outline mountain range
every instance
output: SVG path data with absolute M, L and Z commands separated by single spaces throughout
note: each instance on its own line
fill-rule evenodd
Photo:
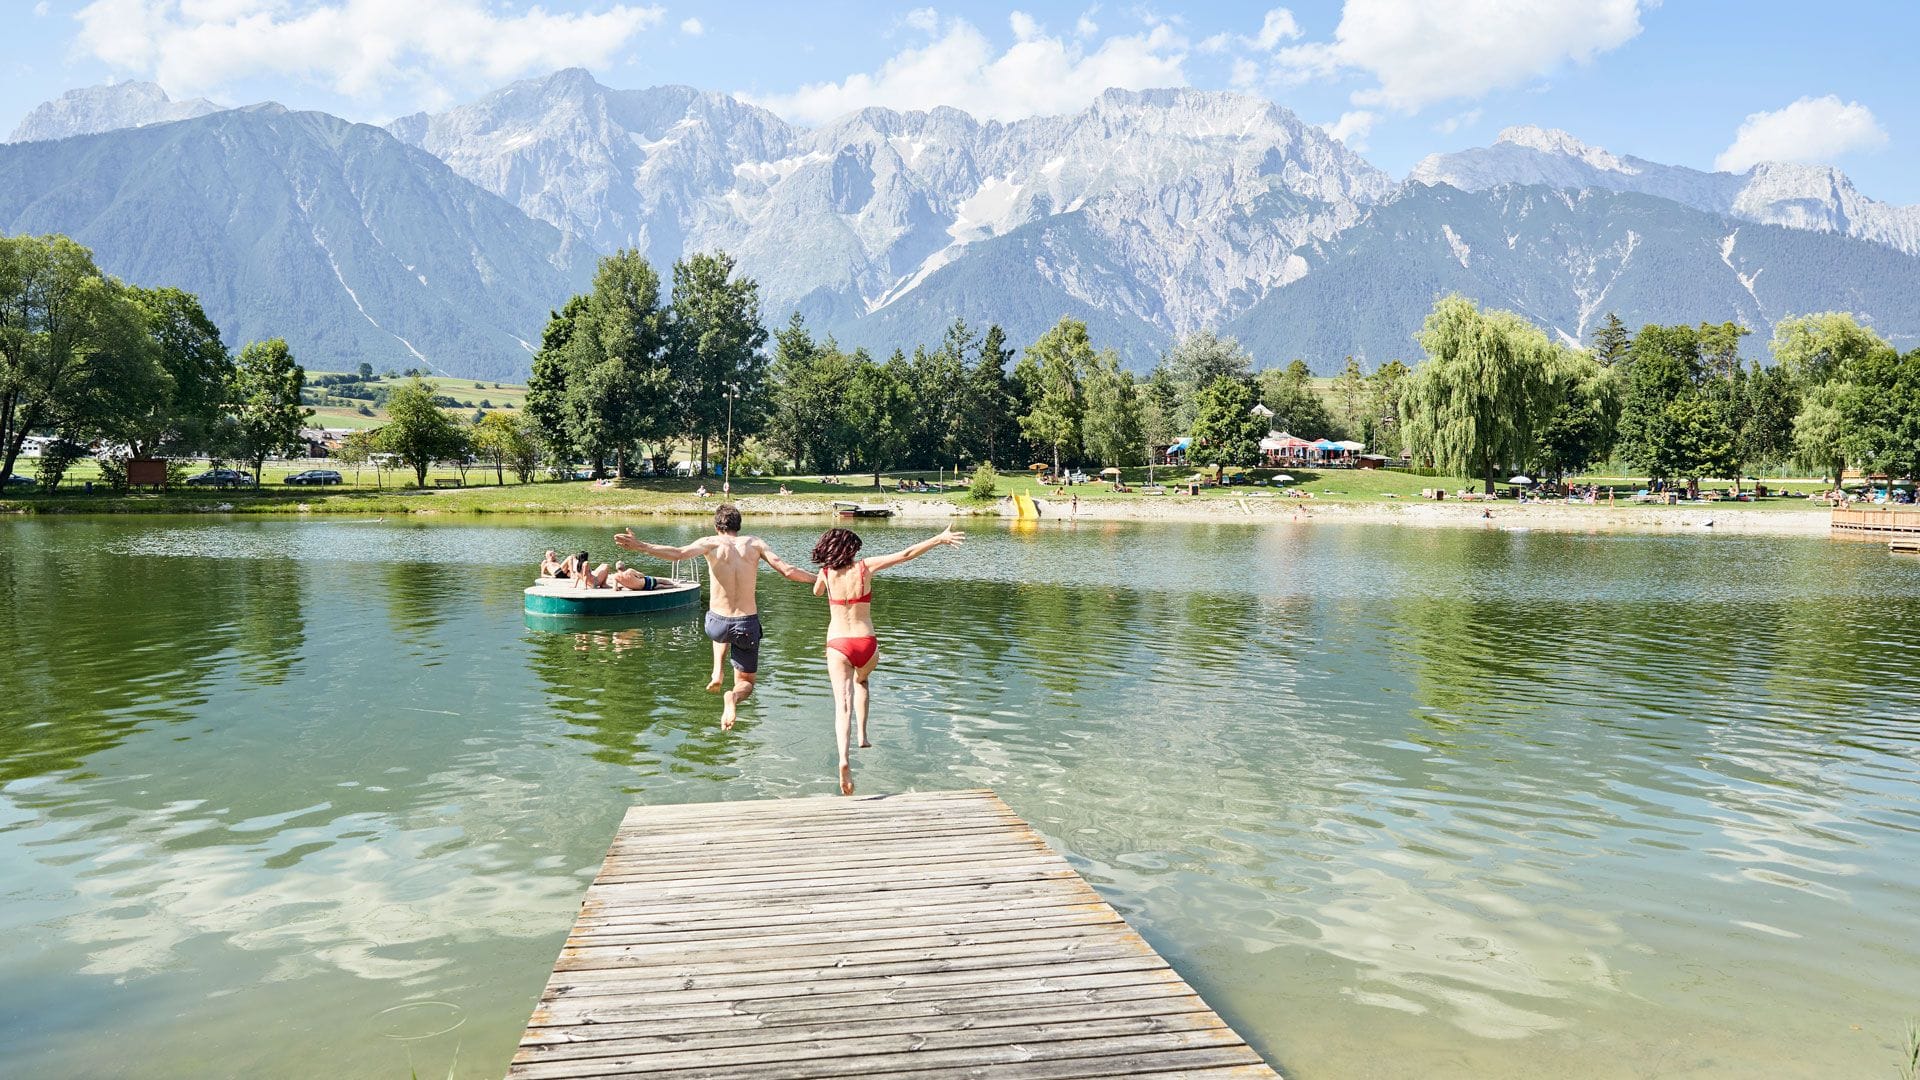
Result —
M 1436 296 L 1455 291 L 1523 313 L 1571 343 L 1584 341 L 1609 311 L 1633 323 L 1735 319 L 1761 331 L 1786 313 L 1851 309 L 1904 347 L 1920 339 L 1920 209 L 1872 201 L 1833 168 L 1763 163 L 1743 174 L 1711 173 L 1614 155 L 1557 131 L 1510 127 L 1489 147 L 1427 157 L 1401 182 L 1266 98 L 1196 90 L 1106 91 L 1078 114 L 997 123 L 946 107 L 924 112 L 868 108 L 811 129 L 731 96 L 676 86 L 616 91 L 573 69 L 512 85 L 443 113 L 407 115 L 381 128 L 271 105 L 225 110 L 204 101 L 172 102 L 152 83 L 88 88 L 37 108 L 0 150 L 0 230 L 69 233 L 93 247 L 101 266 L 130 280 L 192 288 L 232 339 L 285 335 L 310 367 L 425 367 L 477 379 L 523 376 L 548 311 L 588 282 L 595 255 L 634 246 L 663 268 L 686 251 L 727 249 L 759 283 L 768 323 L 800 310 L 816 330 L 882 353 L 935 339 L 954 317 L 1001 324 L 1017 344 L 1070 314 L 1141 369 L 1183 333 L 1214 327 L 1239 336 L 1265 365 L 1302 357 L 1324 373 L 1354 354 L 1368 365 L 1420 355 L 1412 336 Z

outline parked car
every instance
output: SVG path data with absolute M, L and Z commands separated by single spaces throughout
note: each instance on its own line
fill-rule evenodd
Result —
M 186 482 L 190 486 L 235 487 L 253 486 L 255 480 L 249 474 L 231 469 L 219 468 L 188 478 Z
M 311 469 L 290 475 L 285 479 L 285 483 L 291 485 L 337 485 L 343 483 L 343 475 L 338 471 L 322 469 Z
M 36 482 L 33 478 L 16 474 L 7 476 L 6 489 L 28 489 L 36 486 Z

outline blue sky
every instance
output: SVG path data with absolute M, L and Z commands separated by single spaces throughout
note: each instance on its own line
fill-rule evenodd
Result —
M 1920 3 L 1874 0 L 1829 5 L 1629 0 L 1310 0 L 1288 4 L 978 3 L 733 3 L 722 5 L 553 0 L 541 5 L 482 0 L 6 0 L 5 83 L 0 89 L 0 123 L 8 127 L 34 105 L 69 88 L 124 78 L 154 78 L 176 97 L 201 95 L 229 105 L 269 99 L 375 122 L 468 99 L 514 79 L 577 63 L 616 88 L 675 82 L 742 94 L 805 123 L 866 103 L 918 108 L 942 102 L 1000 118 L 1071 111 L 1109 84 L 1239 89 L 1266 96 L 1331 129 L 1396 177 L 1429 152 L 1487 144 L 1507 124 L 1555 126 L 1611 151 L 1703 168 L 1768 159 L 1816 160 L 1841 166 L 1870 197 L 1920 204 L 1920 79 L 1912 75 L 1911 42 L 1920 39 Z

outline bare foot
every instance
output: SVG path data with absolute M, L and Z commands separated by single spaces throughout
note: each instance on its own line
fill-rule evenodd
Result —
M 842 796 L 851 796 L 855 790 L 850 765 L 843 763 L 839 766 L 840 789 Z
M 863 727 L 859 733 L 859 739 L 858 746 L 861 748 L 871 748 L 873 744 L 868 739 L 867 733 Z
M 718 693 L 722 691 L 723 681 L 721 673 L 715 671 L 705 689 L 710 693 Z
M 734 692 L 730 691 L 723 695 L 724 704 L 721 725 L 724 730 L 730 730 L 734 727 L 737 716 L 737 699 Z

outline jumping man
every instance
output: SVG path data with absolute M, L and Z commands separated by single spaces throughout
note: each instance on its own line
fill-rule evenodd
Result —
M 705 621 L 705 631 L 714 644 L 712 674 L 707 690 L 716 693 L 722 690 L 723 667 L 730 658 L 734 673 L 734 685 L 723 694 L 722 728 L 730 730 L 737 716 L 737 706 L 751 695 L 757 675 L 760 642 L 763 633 L 756 602 L 756 570 L 763 559 L 772 569 L 795 582 L 812 583 L 814 576 L 783 561 L 758 537 L 740 535 L 741 515 L 736 507 L 728 503 L 715 509 L 715 533 L 681 547 L 653 544 L 634 538 L 630 528 L 614 537 L 617 546 L 671 562 L 698 556 L 706 558 L 711 578 L 710 608 Z

